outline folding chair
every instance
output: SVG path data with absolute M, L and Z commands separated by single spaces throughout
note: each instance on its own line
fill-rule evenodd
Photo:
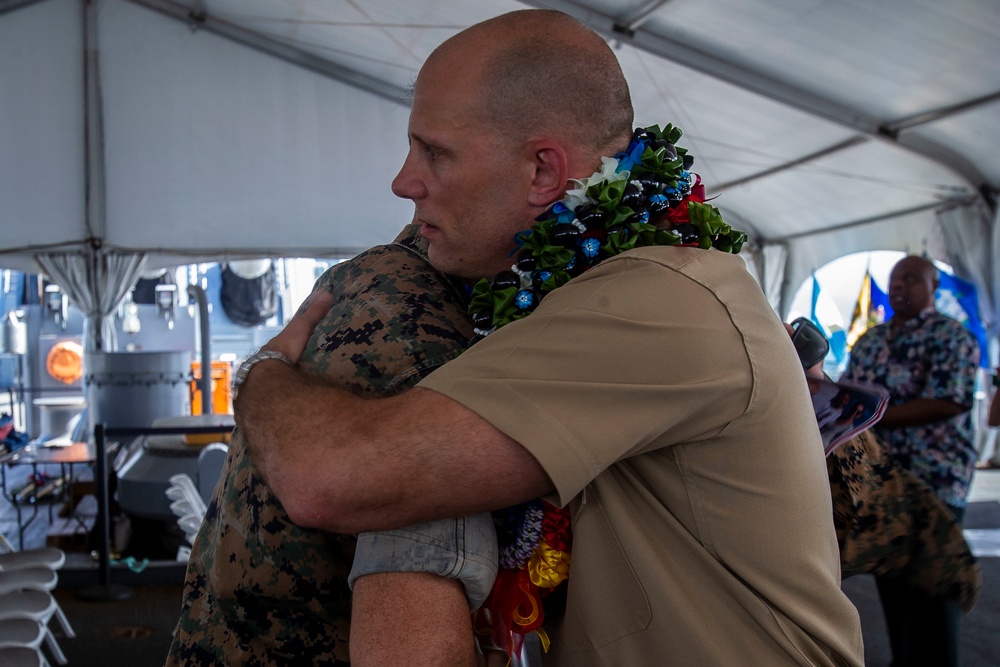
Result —
M 0 622 L 0 648 L 19 647 L 29 648 L 36 652 L 42 665 L 48 666 L 48 661 L 42 650 L 42 642 L 46 644 L 59 664 L 66 664 L 67 660 L 47 627 L 30 618 L 10 618 Z
M 65 552 L 57 548 L 46 548 L 23 551 L 16 551 L 13 546 L 1 533 L 0 536 L 0 572 L 5 571 L 22 569 L 30 567 L 43 566 L 56 571 L 63 566 L 66 559 Z

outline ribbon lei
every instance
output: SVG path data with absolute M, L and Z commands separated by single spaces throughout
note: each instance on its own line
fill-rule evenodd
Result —
M 516 655 L 521 651 L 525 634 L 539 629 L 543 618 L 541 601 L 536 587 L 532 585 L 528 571 L 523 569 L 501 569 L 490 595 L 482 607 L 489 610 L 492 642 L 510 656 Z
M 549 589 L 554 588 L 568 578 L 570 566 L 570 553 L 556 550 L 550 547 L 543 537 L 535 553 L 532 556 L 527 566 L 531 582 L 537 587 Z

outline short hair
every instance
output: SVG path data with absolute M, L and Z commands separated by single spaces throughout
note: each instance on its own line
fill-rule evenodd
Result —
M 496 41 L 487 57 L 481 80 L 483 111 L 487 120 L 505 135 L 523 139 L 540 130 L 557 133 L 587 151 L 598 151 L 619 143 L 622 151 L 632 131 L 633 109 L 628 86 L 614 52 L 601 37 L 566 14 L 550 10 L 523 10 L 503 15 L 474 26 L 467 31 L 472 36 L 496 32 Z
M 921 265 L 926 269 L 930 269 L 929 275 L 934 282 L 938 283 L 940 279 L 940 271 L 931 259 L 927 257 L 918 255 L 906 255 L 896 263 L 893 268 L 897 265 L 905 261 L 906 261 Z

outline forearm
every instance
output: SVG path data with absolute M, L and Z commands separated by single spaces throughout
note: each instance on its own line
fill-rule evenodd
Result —
M 294 522 L 302 526 L 341 532 L 383 530 L 434 519 L 457 516 L 507 507 L 548 493 L 553 486 L 535 459 L 522 447 L 460 404 L 432 391 L 416 389 L 392 398 L 362 399 L 342 390 L 307 380 L 297 370 L 276 360 L 257 364 L 241 388 L 236 407 L 236 422 L 247 438 L 254 463 Z
M 236 424 L 242 432 L 258 475 L 265 480 L 296 524 L 311 527 L 314 522 L 299 513 L 305 509 L 299 502 L 298 487 L 308 487 L 310 492 L 320 494 L 323 488 L 337 484 L 328 475 L 338 475 L 336 470 L 327 471 L 324 460 L 317 460 L 321 453 L 315 445 L 325 437 L 321 426 L 314 418 L 320 414 L 339 414 L 350 420 L 351 412 L 340 407 L 338 401 L 359 400 L 349 393 L 308 377 L 289 365 L 270 360 L 257 364 L 240 388 L 234 406 Z M 336 458 L 337 451 L 329 447 L 324 453 L 328 461 Z
M 888 407 L 878 424 L 878 428 L 902 428 L 922 425 L 946 420 L 968 411 L 968 409 L 958 404 L 948 400 L 934 399 L 917 399 L 912 401 L 898 405 Z
M 391 665 L 421 665 L 447 667 L 471 667 L 477 664 L 469 607 L 461 584 L 457 581 L 426 573 L 384 573 L 361 577 L 355 584 L 352 603 L 351 648 L 351 664 L 357 667 Z
M 994 391 L 994 392 L 991 402 L 988 417 L 988 425 L 992 427 L 1000 426 L 1000 389 L 994 390 Z

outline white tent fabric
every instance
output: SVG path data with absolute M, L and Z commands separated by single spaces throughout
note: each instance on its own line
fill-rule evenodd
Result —
M 86 351 L 118 351 L 117 336 L 113 320 L 114 313 L 141 275 L 145 258 L 142 254 L 127 255 L 104 252 L 95 249 L 85 253 L 54 253 L 37 255 L 35 259 L 43 271 L 64 291 L 71 302 L 84 314 L 85 320 L 83 336 Z
M 993 333 L 996 334 L 997 316 L 993 286 L 989 278 L 990 262 L 993 251 L 988 241 L 991 237 L 990 228 L 994 222 L 984 206 L 964 206 L 940 210 L 936 214 L 948 254 L 948 261 L 959 275 L 965 276 L 980 287 L 978 293 L 980 312 L 985 321 L 992 323 Z
M 740 255 L 744 260 L 749 271 L 760 285 L 769 303 L 777 312 L 780 308 L 785 273 L 787 266 L 787 246 L 783 244 L 767 244 L 759 245 L 753 242 L 748 242 L 743 248 Z M 730 220 L 730 224 L 742 229 L 738 223 Z
M 540 6 L 564 10 L 606 36 L 618 55 L 632 90 L 637 122 L 679 124 L 711 195 L 727 217 L 745 225 L 766 266 L 759 268 L 763 287 L 780 314 L 787 310 L 794 289 L 816 269 L 844 254 L 866 250 L 909 250 L 947 261 L 981 288 L 984 316 L 996 332 L 998 285 L 997 193 L 1000 189 L 1000 5 L 994 0 L 882 0 L 876 4 L 859 0 L 563 0 L 121 0 L 0 0 L 0 267 L 35 271 L 35 253 L 84 251 L 95 243 L 109 251 L 146 254 L 149 269 L 202 258 L 214 261 L 267 256 L 346 256 L 391 238 L 412 215 L 412 206 L 391 196 L 390 183 L 406 152 L 406 91 L 424 60 L 439 43 L 472 23 L 510 10 Z

